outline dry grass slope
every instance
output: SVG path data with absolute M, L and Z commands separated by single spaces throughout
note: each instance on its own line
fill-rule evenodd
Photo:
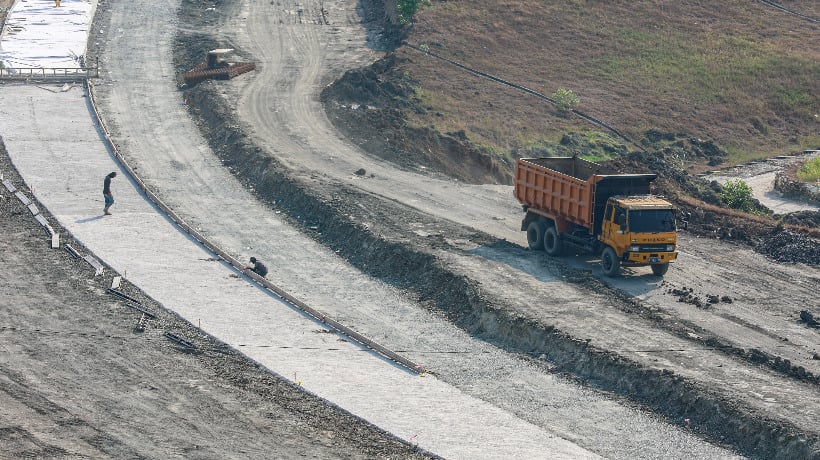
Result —
M 406 42 L 427 47 L 431 51 L 548 95 L 560 88 L 570 89 L 581 97 L 578 109 L 614 126 L 634 140 L 640 140 L 649 128 L 711 140 L 729 152 L 733 162 L 819 146 L 817 107 L 820 103 L 820 36 L 817 24 L 757 2 L 731 0 L 722 2 L 684 1 L 677 2 L 641 1 L 490 1 L 468 0 L 457 2 L 435 1 L 419 12 Z M 595 134 L 601 130 L 572 117 L 562 116 L 555 108 L 527 95 L 518 93 L 405 47 L 396 52 L 404 60 L 392 75 L 414 87 L 421 110 L 407 111 L 412 125 L 434 127 L 441 133 L 464 131 L 470 141 L 499 153 L 548 152 L 568 130 Z M 813 17 L 820 16 L 818 4 L 810 0 L 792 0 L 782 5 Z

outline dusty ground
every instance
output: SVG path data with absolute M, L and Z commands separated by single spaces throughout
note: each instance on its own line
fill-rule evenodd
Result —
M 295 75 L 284 63 L 320 66 L 337 44 L 313 28 L 308 32 L 289 26 L 300 51 L 264 46 L 279 39 L 251 26 L 232 39 L 264 65 L 259 78 L 220 86 L 208 84 L 185 90 L 195 114 L 209 133 L 211 146 L 228 166 L 264 199 L 290 217 L 309 234 L 341 254 L 362 271 L 411 292 L 473 334 L 512 350 L 542 354 L 543 348 L 511 337 L 531 337 L 534 342 L 552 344 L 545 358 L 561 364 L 566 371 L 604 389 L 633 398 L 671 417 L 682 417 L 684 402 L 654 393 L 667 382 L 638 390 L 614 376 L 624 372 L 644 381 L 658 361 L 714 390 L 740 377 L 713 373 L 726 365 L 713 363 L 708 370 L 674 362 L 681 357 L 622 356 L 636 328 L 648 336 L 671 334 L 715 352 L 694 358 L 703 363 L 730 357 L 758 369 L 768 369 L 796 381 L 795 393 L 815 394 L 817 378 L 816 333 L 798 321 L 802 306 L 812 304 L 818 280 L 814 269 L 780 267 L 737 245 L 685 237 L 684 244 L 692 246 L 665 285 L 641 273 L 600 284 L 590 263 L 545 261 L 549 270 L 538 269 L 536 259 L 516 248 L 515 204 L 501 199 L 494 188 L 481 189 L 437 180 L 445 172 L 470 170 L 457 161 L 482 166 L 470 152 L 438 157 L 436 164 L 385 156 L 399 166 L 395 170 L 338 142 L 310 95 L 315 90 L 303 79 L 310 77 L 319 88 L 328 81 L 312 67 L 308 76 Z M 380 88 L 378 68 L 351 74 L 342 82 L 348 88 L 334 104 L 332 91 L 324 93 L 331 119 L 361 120 L 359 128 L 345 131 L 362 146 L 380 136 L 434 149 L 437 141 L 428 142 L 425 132 L 412 137 L 404 127 L 374 131 L 402 118 L 392 117 L 389 103 L 400 90 L 387 83 Z M 687 175 L 685 168 L 669 168 L 673 186 L 696 194 L 692 230 L 707 236 L 749 235 L 749 242 L 777 227 L 771 220 L 736 224 L 733 214 L 706 207 L 716 193 L 693 179 L 673 180 L 675 175 Z M 586 325 L 570 319 L 559 307 L 570 299 L 537 280 L 554 276 L 573 279 L 581 297 L 618 299 L 613 306 L 620 313 L 595 309 Z M 596 361 L 588 367 L 577 361 L 577 338 L 588 337 L 603 350 L 620 350 L 611 359 L 625 366 L 616 371 Z M 735 430 L 720 422 L 708 428 L 752 456 L 761 452 L 744 447 L 751 424 Z M 683 149 L 706 160 L 723 155 L 713 143 L 685 138 Z M 179 69 L 190 67 L 206 44 L 178 54 Z M 714 297 L 732 299 L 714 308 L 697 309 L 696 302 L 706 307 Z M 464 250 L 481 255 L 486 261 L 462 260 Z M 374 157 L 385 157 L 380 140 L 372 141 Z M 737 254 L 749 264 L 735 267 L 725 262 Z M 619 331 L 608 336 L 594 325 L 607 324 Z M 768 386 L 764 378 L 753 382 L 742 378 L 760 391 Z M 744 419 L 748 409 L 733 407 L 733 418 Z M 359 110 L 371 111 L 369 103 L 378 108 L 370 118 L 356 115 Z M 344 97 L 363 92 L 356 108 Z M 431 178 L 411 175 L 429 166 Z M 796 255 L 805 241 L 798 234 Z M 470 207 L 486 199 L 478 212 Z M 782 293 L 781 298 L 771 298 L 770 292 Z M 188 46 L 187 38 L 180 42 L 180 49 Z M 656 166 L 643 160 L 641 168 Z M 675 295 L 685 289 L 691 296 Z M 811 416 L 814 407 L 800 415 Z
M 95 277 L 92 267 L 65 251 L 50 250 L 47 235 L 20 202 L 2 187 L 0 202 L 0 327 L 0 438 L 3 458 L 166 458 L 176 456 L 207 458 L 431 458 L 416 452 L 410 445 L 264 371 L 232 349 L 202 333 L 124 281 L 120 290 L 139 300 L 142 308 L 155 314 L 157 318 L 142 319 L 142 314 L 106 292 L 113 277 L 110 270 L 103 277 Z M 23 183 L 8 159 L 0 132 L 0 176 L 18 185 Z M 193 353 L 166 337 L 166 333 L 195 338 L 202 345 Z M 57 227 L 63 242 L 83 252 L 83 246 Z M 13 0 L 0 0 L 0 24 Z M 39 207 L 56 227 L 48 212 Z
M 471 222 L 454 211 L 460 207 L 394 199 L 387 188 L 404 188 L 401 171 L 418 170 L 419 161 L 394 170 L 366 159 L 339 164 L 342 173 L 310 169 L 323 161 L 310 162 L 311 151 L 302 147 L 314 139 L 300 130 L 302 124 L 323 126 L 316 104 L 288 115 L 288 102 L 304 108 L 297 97 L 290 102 L 270 95 L 275 78 L 292 77 L 290 68 L 274 66 L 277 56 L 267 56 L 269 40 L 239 36 L 233 39 L 254 51 L 241 50 L 269 64 L 265 79 L 249 85 L 258 104 L 245 103 L 240 110 L 257 110 L 259 124 L 243 133 L 235 128 L 253 118 L 220 99 L 220 95 L 235 95 L 221 86 L 207 85 L 185 92 L 215 151 L 265 200 L 307 234 L 339 253 L 360 271 L 406 291 L 407 296 L 487 342 L 542 364 L 545 374 L 556 371 L 630 403 L 635 403 L 678 425 L 690 419 L 698 436 L 758 458 L 817 456 L 816 412 L 818 364 L 817 333 L 808 320 L 816 316 L 817 272 L 812 267 L 777 265 L 742 247 L 717 241 L 699 242 L 695 235 L 685 237 L 692 268 L 684 264 L 663 283 L 640 272 L 609 285 L 600 280 L 586 260 L 551 261 L 524 250 L 517 243 L 516 212 L 497 211 L 510 202 L 493 205 Z M 201 59 L 202 52 L 225 38 L 200 36 L 179 42 L 177 62 L 180 70 Z M 334 75 L 322 74 L 319 85 L 314 80 L 281 90 L 288 94 L 318 94 L 317 88 L 330 81 Z M 481 189 L 463 189 L 448 182 L 457 202 L 480 201 Z M 485 396 L 515 411 L 517 402 L 503 401 L 502 393 L 523 394 L 514 385 Z M 702 232 L 726 236 L 726 227 L 704 214 Z M 386 176 L 395 179 L 373 193 L 363 178 L 379 179 Z M 405 182 L 419 198 L 419 188 L 440 186 L 419 178 Z M 344 158 L 343 147 L 330 143 L 315 149 Z M 629 349 L 642 342 L 635 337 L 648 338 L 662 350 Z M 241 15 L 258 19 L 247 32 L 263 26 L 262 15 Z M 281 138 L 265 138 L 272 123 Z M 193 13 L 189 30 L 202 30 Z M 467 360 L 451 362 L 453 368 L 468 367 Z M 429 214 L 418 211 L 425 206 L 439 206 Z M 747 265 L 733 266 L 738 253 Z M 237 13 L 226 4 L 219 5 L 227 13 Z M 353 174 L 359 168 L 366 168 L 364 177 Z M 462 377 L 450 370 L 454 384 Z M 334 140 L 333 133 L 315 137 Z M 464 391 L 475 384 L 467 379 Z M 303 56 L 317 56 L 301 49 Z
M 0 322 L 0 440 L 3 458 L 167 458 L 176 456 L 206 458 L 424 458 L 407 445 L 262 370 L 234 350 L 198 332 L 196 328 L 161 307 L 125 281 L 121 290 L 139 301 L 144 309 L 157 315 L 155 319 L 144 320 L 145 331 L 137 330 L 142 314 L 106 292 L 113 274 L 95 277 L 93 269 L 82 259 L 75 259 L 65 250 L 52 250 L 43 229 L 20 202 L 3 188 L 0 199 Z M 18 184 L 23 183 L 11 167 L 4 147 L 0 144 L 0 174 Z M 167 332 L 194 339 L 202 345 L 193 353 L 163 335 Z M 62 231 L 62 242 L 82 251 L 82 246 Z

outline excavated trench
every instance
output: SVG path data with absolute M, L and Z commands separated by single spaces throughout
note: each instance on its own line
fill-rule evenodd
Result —
M 552 371 L 565 373 L 585 384 L 635 401 L 672 420 L 690 419 L 697 433 L 718 443 L 730 445 L 745 455 L 761 458 L 811 458 L 818 440 L 781 421 L 761 418 L 750 409 L 664 370 L 649 369 L 609 351 L 595 348 L 550 326 L 517 316 L 497 307 L 498 301 L 482 294 L 471 280 L 448 269 L 433 253 L 441 250 L 460 251 L 441 238 L 420 237 L 405 229 L 404 224 L 409 221 L 434 225 L 453 240 L 466 239 L 484 245 L 510 244 L 453 224 L 339 184 L 324 184 L 316 188 L 295 178 L 271 156 L 253 143 L 240 129 L 229 103 L 223 99 L 217 83 L 209 82 L 186 90 L 187 104 L 213 149 L 229 169 L 262 200 L 285 215 L 293 225 L 339 254 L 364 273 L 413 294 L 421 304 L 442 312 L 453 322 L 475 337 L 512 352 L 526 356 L 544 358 L 553 365 Z M 199 36 L 197 49 L 187 55 L 186 40 L 177 42 L 177 56 L 195 60 L 203 45 Z M 624 309 L 642 313 L 630 299 L 620 299 Z M 608 289 L 601 282 L 597 288 Z
M 294 226 L 337 253 L 362 272 L 407 292 L 423 305 L 443 313 L 454 323 L 475 337 L 542 364 L 546 372 L 560 372 L 585 384 L 633 400 L 672 420 L 690 419 L 696 433 L 717 443 L 730 445 L 745 455 L 758 458 L 814 458 L 819 440 L 782 421 L 759 417 L 751 409 L 665 370 L 649 369 L 612 352 L 593 347 L 587 342 L 499 307 L 499 301 L 482 293 L 473 281 L 451 270 L 434 254 L 438 251 L 460 251 L 441 237 L 422 237 L 406 229 L 406 222 L 419 222 L 436 227 L 451 240 L 467 240 L 484 245 L 512 245 L 491 237 L 340 184 L 322 183 L 320 188 L 302 181 L 251 140 L 241 129 L 229 101 L 225 100 L 217 82 L 205 82 L 184 90 L 189 109 L 214 151 L 239 180 L 261 200 L 282 213 Z M 804 381 L 819 383 L 817 377 L 774 358 L 735 348 L 705 334 L 694 325 L 680 324 L 673 327 L 635 300 L 586 275 L 568 270 L 568 280 L 616 299 L 621 310 L 650 319 L 677 335 Z M 179 35 L 175 44 L 175 65 L 181 74 L 207 50 L 225 45 L 204 34 Z M 690 331 L 699 332 L 700 339 L 691 339 Z M 190 23 L 189 30 L 196 30 L 201 24 Z

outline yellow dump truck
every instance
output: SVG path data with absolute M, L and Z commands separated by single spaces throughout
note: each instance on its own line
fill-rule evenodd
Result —
M 650 266 L 655 275 L 662 276 L 667 272 L 670 261 L 677 259 L 676 211 L 674 206 L 663 198 L 650 194 L 650 183 L 656 178 L 656 174 L 620 174 L 607 170 L 601 165 L 575 157 L 554 157 L 550 158 L 524 158 L 517 160 L 514 193 L 526 213 L 520 230 L 526 231 L 530 249 L 545 250 L 549 255 L 558 256 L 570 245 L 578 251 L 600 255 L 603 272 L 608 276 L 618 276 L 621 266 Z

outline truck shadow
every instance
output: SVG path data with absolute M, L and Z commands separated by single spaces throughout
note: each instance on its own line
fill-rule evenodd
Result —
M 603 275 L 600 265 L 600 257 L 596 256 L 569 253 L 560 257 L 552 257 L 541 251 L 533 250 L 502 240 L 466 251 L 494 262 L 503 264 L 543 282 L 553 282 L 560 281 L 583 285 L 593 284 L 593 280 L 636 297 L 657 291 L 663 287 L 663 277 L 655 276 L 649 267 L 622 267 L 619 277 L 611 278 Z

